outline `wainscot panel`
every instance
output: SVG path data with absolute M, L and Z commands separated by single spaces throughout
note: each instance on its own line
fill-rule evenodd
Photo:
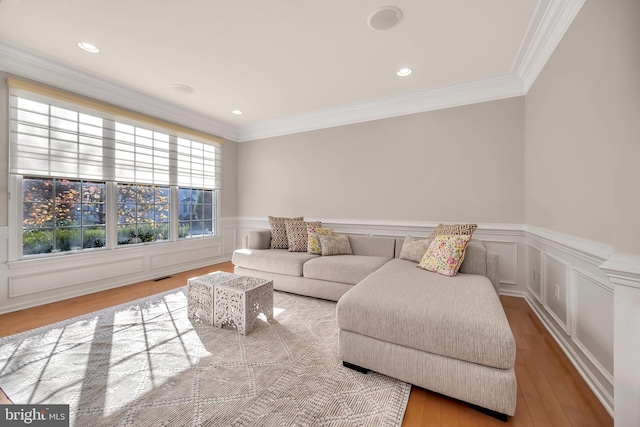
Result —
M 574 276 L 573 280 L 574 294 L 572 311 L 573 315 L 572 324 L 572 338 L 575 343 L 596 367 L 605 378 L 613 385 L 613 322 L 614 318 L 613 309 L 614 298 L 612 285 L 608 282 L 602 280 L 576 268 L 573 272 Z
M 26 274 L 9 277 L 9 298 L 13 298 L 55 290 L 84 283 L 86 283 L 88 278 L 94 278 L 109 279 L 144 272 L 144 258 L 139 256 L 106 264 L 102 264 L 98 263 L 81 267 L 74 267 L 72 272 L 65 268 L 57 270 L 47 270 L 46 272 L 31 274 Z
M 223 254 L 223 242 L 235 241 L 237 233 L 235 218 L 228 219 L 224 218 L 221 222 L 222 235 L 151 244 L 134 245 L 110 250 L 83 251 L 8 262 L 8 227 L 0 228 L 0 254 L 2 258 L 0 266 L 0 314 L 71 298 L 121 286 L 165 276 L 230 260 L 232 251 Z
M 527 244 L 527 271 L 528 271 L 526 284 L 528 293 L 529 292 L 535 297 L 538 302 L 542 304 L 542 290 L 541 271 L 542 273 L 541 255 L 540 251 Z
M 613 363 L 614 345 L 612 336 L 614 309 L 614 301 L 609 278 L 600 268 L 600 264 L 613 253 L 614 247 L 525 225 L 524 229 L 527 247 L 526 274 L 526 291 L 524 297 L 609 413 L 613 416 Z
M 220 244 L 202 244 L 203 242 L 195 241 L 192 246 L 201 246 L 193 248 L 176 250 L 155 255 L 150 257 L 150 265 L 152 269 L 157 269 L 165 267 L 187 264 L 191 264 L 194 262 L 207 262 L 212 258 L 220 256 L 222 252 Z
M 502 241 L 481 239 L 487 247 L 495 252 L 499 255 L 500 264 L 499 268 L 500 274 L 500 285 L 518 285 L 518 243 L 513 241 Z
M 569 312 L 567 308 L 568 302 L 568 278 L 567 280 L 568 270 L 567 265 L 561 260 L 549 254 L 545 253 L 543 256 L 543 283 L 544 307 L 565 333 L 569 333 Z

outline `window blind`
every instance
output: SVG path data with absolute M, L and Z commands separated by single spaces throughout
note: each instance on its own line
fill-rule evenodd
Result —
M 10 170 L 11 174 L 166 185 L 178 185 L 199 188 L 217 189 L 221 187 L 221 145 L 218 138 L 187 129 L 183 127 L 73 95 L 25 82 L 8 79 L 10 102 Z

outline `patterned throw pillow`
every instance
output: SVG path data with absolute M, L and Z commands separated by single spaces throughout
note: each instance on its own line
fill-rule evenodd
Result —
M 463 261 L 466 248 L 472 235 L 438 235 L 431 242 L 418 267 L 450 277 L 455 276 L 459 269 Z
M 290 218 L 280 217 L 276 217 L 268 216 L 271 230 L 271 238 L 270 249 L 288 249 L 288 241 L 287 237 L 285 224 L 285 220 L 290 219 L 292 220 L 303 221 L 303 217 Z
M 352 251 L 349 238 L 347 235 L 319 235 L 322 253 L 323 256 L 338 255 L 352 255 Z
M 439 235 L 472 235 L 477 228 L 477 224 L 449 224 L 449 225 L 441 223 L 427 238 L 432 239 Z
M 288 250 L 291 252 L 307 252 L 308 234 L 306 229 L 310 226 L 315 229 L 321 227 L 321 223 L 317 221 L 315 222 L 307 222 L 287 219 L 285 221 L 285 225 L 288 243 Z
M 308 236 L 307 251 L 310 255 L 311 254 L 321 255 L 322 253 L 320 241 L 318 235 L 334 235 L 334 230 L 331 228 L 323 228 L 312 226 L 308 226 L 307 229 Z
M 399 258 L 419 263 L 426 252 L 432 239 L 417 239 L 407 234 L 404 241 Z

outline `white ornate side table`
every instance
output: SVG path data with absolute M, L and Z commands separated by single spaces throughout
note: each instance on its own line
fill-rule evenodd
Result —
M 252 330 L 255 321 L 261 311 L 269 319 L 273 319 L 273 281 L 245 276 L 236 276 L 236 278 L 220 283 L 216 283 L 214 291 L 214 326 L 221 327 L 225 324 L 233 323 L 241 335 L 248 335 Z
M 215 272 L 210 274 L 187 279 L 187 314 L 189 318 L 195 318 L 200 314 L 210 325 L 214 325 L 214 291 L 215 285 L 241 276 L 224 272 Z

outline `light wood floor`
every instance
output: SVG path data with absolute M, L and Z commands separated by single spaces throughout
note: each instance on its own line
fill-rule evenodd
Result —
M 527 304 L 523 299 L 503 296 L 501 300 L 517 343 L 516 368 L 518 391 L 516 414 L 503 423 L 472 409 L 461 403 L 413 386 L 403 422 L 403 427 L 431 426 L 500 426 L 504 425 L 525 426 L 613 426 L 613 421 L 573 366 Z M 203 268 L 175 274 L 170 278 L 156 282 L 148 281 L 11 313 L 0 316 L 0 338 L 17 333 L 179 287 L 185 286 L 187 278 L 219 270 L 233 272 L 233 265 L 228 262 Z M 0 404 L 11 403 L 0 390 Z

